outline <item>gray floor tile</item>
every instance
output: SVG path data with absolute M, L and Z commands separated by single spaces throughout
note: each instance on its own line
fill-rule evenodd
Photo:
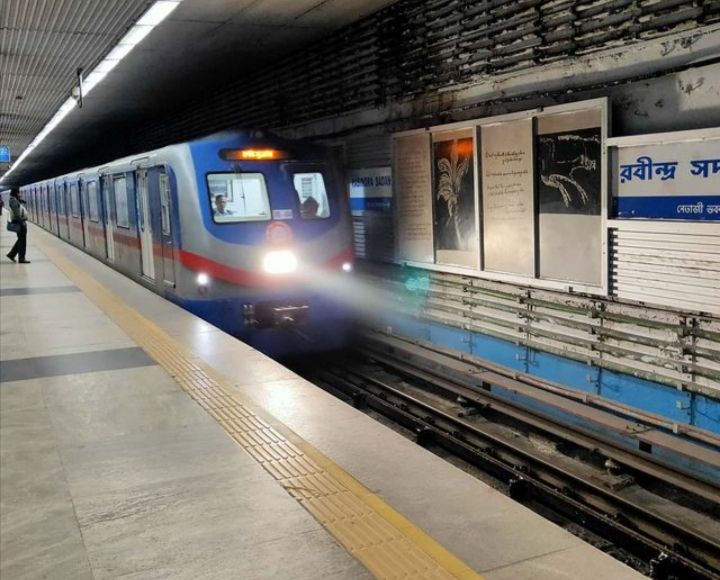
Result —
M 88 443 L 134 433 L 148 433 L 179 428 L 201 424 L 207 420 L 207 414 L 183 392 L 176 392 L 107 398 L 103 400 L 89 399 L 80 404 L 70 401 L 65 404 L 55 404 L 52 408 L 51 418 L 55 434 L 60 445 L 68 445 Z
M 230 579 L 255 580 L 313 580 L 326 579 L 349 580 L 368 580 L 373 578 L 362 565 L 340 546 L 323 530 L 289 536 L 239 549 L 230 542 L 223 542 L 211 547 L 191 561 L 183 562 L 170 562 L 164 565 L 116 576 L 125 580 L 171 579 L 176 580 L 225 580 Z M 98 575 L 98 578 L 113 577 Z
M 583 544 L 581 540 L 526 510 L 525 517 L 517 517 L 522 514 L 510 510 L 497 513 L 485 518 L 467 518 L 446 529 L 433 529 L 433 536 L 442 544 L 449 547 L 468 565 L 482 574 L 485 571 Z
M 36 409 L 44 407 L 44 399 L 41 385 L 32 380 L 4 383 L 0 385 L 0 414 L 3 414 L 26 409 Z
M 0 297 L 9 296 L 17 296 L 53 294 L 59 294 L 80 292 L 80 289 L 76 286 L 65 285 L 61 286 L 44 286 L 5 288 L 0 288 Z
M 595 580 L 640 580 L 646 577 L 620 563 L 605 556 L 596 549 L 586 544 L 555 552 L 530 559 L 498 569 L 484 572 L 483 577 L 487 580 L 575 580 L 579 578 L 586 578 L 590 575 Z
M 115 349 L 73 354 L 46 356 L 38 356 L 29 358 L 0 361 L 0 381 L 7 382 L 55 376 L 111 370 L 151 366 L 155 364 L 141 348 L 137 347 Z
M 1 517 L 0 549 L 2 556 L 0 567 L 0 576 L 5 580 L 18 580 L 28 578 L 92 578 L 87 557 L 78 526 L 71 505 L 66 501 L 40 503 L 36 502 L 24 509 L 4 512 Z
M 308 532 L 321 530 L 319 524 L 277 485 L 266 481 L 249 481 L 238 479 L 232 472 L 223 472 L 127 490 L 117 496 L 105 494 L 76 501 L 76 506 L 90 560 L 98 578 L 137 574 L 145 570 L 175 568 L 182 578 L 198 563 L 204 562 L 203 569 L 221 566 L 225 570 L 231 570 L 267 544 L 289 536 L 297 538 Z
M 71 401 L 81 405 L 89 401 L 100 401 L 110 398 L 155 395 L 166 393 L 177 393 L 181 390 L 160 366 L 147 366 L 143 367 L 61 376 L 34 380 L 42 389 L 44 400 L 47 406 L 65 406 Z
M 280 380 L 295 379 L 296 375 L 291 371 L 258 353 L 253 353 L 249 355 L 232 356 L 227 353 L 213 353 L 202 357 L 208 364 L 222 373 L 232 381 L 241 384 L 253 384 Z
M 215 425 L 208 422 L 196 426 L 145 433 L 135 433 L 102 441 L 88 442 L 78 446 L 65 446 L 60 450 L 72 494 L 77 498 L 95 494 L 100 490 L 114 492 L 145 485 L 152 485 L 202 474 L 209 474 L 231 470 L 247 479 L 267 479 L 264 470 Z

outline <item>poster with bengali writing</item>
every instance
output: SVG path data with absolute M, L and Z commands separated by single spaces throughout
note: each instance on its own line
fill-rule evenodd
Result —
M 434 262 L 432 204 L 432 179 L 430 135 L 425 133 L 395 137 L 393 153 L 394 161 L 394 198 L 396 202 L 396 259 L 400 260 L 430 263 Z
M 533 276 L 535 268 L 534 237 L 534 189 L 533 128 L 532 119 L 522 119 L 481 126 L 481 166 L 483 202 L 483 235 L 484 269 L 488 270 Z

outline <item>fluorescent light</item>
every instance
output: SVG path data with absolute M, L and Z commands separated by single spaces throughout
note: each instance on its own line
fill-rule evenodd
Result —
M 137 25 L 143 25 L 156 26 L 166 18 L 171 13 L 172 13 L 179 4 L 179 1 L 165 0 L 159 0 L 149 8 L 147 12 L 138 20 Z
M 128 45 L 135 46 L 141 42 L 152 30 L 154 26 L 146 26 L 134 25 L 119 42 L 119 44 L 124 45 Z
M 123 44 L 119 44 L 106 56 L 106 60 L 114 60 L 119 62 L 121 60 L 134 48 L 134 45 Z
M 96 70 L 89 74 L 87 78 L 83 79 L 83 91 L 84 95 L 89 94 L 97 84 L 104 79 L 107 73 L 103 72 L 99 72 Z
M 116 59 L 110 59 L 106 57 L 96 67 L 92 72 L 96 72 L 109 73 L 120 61 Z
M 142 41 L 154 28 L 164 20 L 175 10 L 182 0 L 157 0 L 140 18 L 120 40 L 117 44 L 105 57 L 87 76 L 83 81 L 83 92 L 85 96 L 104 79 L 106 75 Z M 10 168 L 0 179 L 1 181 L 14 171 L 29 153 L 42 142 L 53 129 L 77 106 L 75 101 L 72 97 L 67 99 L 54 115 L 13 163 Z

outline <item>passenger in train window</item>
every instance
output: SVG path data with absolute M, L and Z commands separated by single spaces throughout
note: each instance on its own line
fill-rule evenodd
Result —
M 318 213 L 319 204 L 314 197 L 310 196 L 303 201 L 301 205 L 301 217 L 304 219 L 312 219 L 317 217 Z
M 215 196 L 215 205 L 214 216 L 230 216 L 234 215 L 234 212 L 226 208 L 226 200 L 224 195 L 220 194 Z
M 17 239 L 7 256 L 11 261 L 15 262 L 16 255 L 19 258 L 18 263 L 27 264 L 31 262 L 26 260 L 27 216 L 27 212 L 24 206 L 24 202 L 19 198 L 19 189 L 12 189 L 9 200 L 10 218 L 10 222 L 14 227 L 12 231 L 16 231 Z M 9 224 L 8 229 L 11 229 Z

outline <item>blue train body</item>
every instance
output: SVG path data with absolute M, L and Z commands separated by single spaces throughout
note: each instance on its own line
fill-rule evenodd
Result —
M 353 264 L 350 217 L 341 172 L 328 151 L 313 145 L 286 141 L 257 132 L 233 132 L 144 153 L 23 187 L 32 219 L 41 226 L 213 324 L 273 357 L 342 347 L 350 336 L 351 320 L 350 310 L 337 297 L 336 289 L 351 275 Z

